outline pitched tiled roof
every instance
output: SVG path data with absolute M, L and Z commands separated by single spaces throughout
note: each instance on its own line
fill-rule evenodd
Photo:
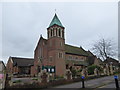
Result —
M 66 44 L 65 45 L 65 53 L 71 54 L 78 55 L 88 56 L 88 54 L 81 46 L 80 48 L 78 47 L 73 46 Z
M 49 26 L 50 27 L 56 24 L 57 25 L 61 26 L 62 28 L 63 26 L 56 14 L 55 15 L 51 22 Z
M 0 62 L 4 67 L 5 69 L 5 65 L 4 62 L 0 60 Z
M 30 66 L 34 65 L 34 59 L 30 58 L 26 58 L 16 57 L 11 57 L 13 62 L 13 65 L 16 66 Z
M 95 56 L 93 53 L 88 50 L 87 52 L 89 56 Z
M 110 64 L 112 62 L 114 66 L 118 66 L 119 65 L 119 61 L 113 58 L 109 57 L 105 60 L 104 59 L 104 63 L 106 63 Z

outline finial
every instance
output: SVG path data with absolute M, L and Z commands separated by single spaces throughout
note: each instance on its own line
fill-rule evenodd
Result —
M 42 37 L 42 34 L 39 36 Z
M 55 8 L 55 12 L 56 14 L 56 10 Z

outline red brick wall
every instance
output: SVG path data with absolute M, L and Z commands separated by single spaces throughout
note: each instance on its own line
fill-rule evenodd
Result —
M 32 73 L 31 71 L 32 75 L 37 75 L 38 73 L 38 69 L 37 69 L 39 65 L 42 70 L 42 65 L 45 63 L 43 62 L 48 63 L 46 62 L 48 57 L 47 54 L 47 48 L 46 41 L 43 40 L 45 39 L 40 38 L 40 39 L 34 52 L 34 61 L 35 59 L 34 63 L 34 67 L 32 67 Z M 41 60 L 40 62 L 40 57 L 41 59 Z M 41 57 L 42 56 L 42 59 Z M 42 64 L 41 62 L 42 61 Z
M 32 77 L 33 76 L 35 75 L 35 67 L 33 66 L 31 66 L 31 73 L 30 71 Z
M 10 56 L 9 58 L 6 66 L 7 72 L 8 74 L 12 74 L 13 72 L 13 64 L 11 60 L 12 60 Z
M 7 68 L 7 72 L 8 74 L 12 74 L 20 72 L 20 70 L 17 66 L 13 66 L 12 58 L 10 57 L 8 60 L 6 68 Z
M 65 43 L 65 40 L 64 39 L 60 37 L 55 36 L 48 39 L 48 56 L 49 60 L 48 58 L 49 63 L 48 61 L 49 65 L 55 66 L 56 70 L 56 73 L 55 74 L 59 76 L 64 76 L 65 74 L 66 69 L 65 60 L 65 45 L 64 47 Z M 62 53 L 63 57 L 61 58 L 59 58 L 59 53 Z M 50 61 L 50 57 L 52 57 L 52 61 Z M 62 46 L 61 44 L 62 42 Z
M 61 76 L 65 74 L 65 68 L 66 70 L 65 65 L 65 46 L 64 48 L 65 41 L 64 39 L 60 37 L 55 36 L 50 38 L 47 40 L 47 42 L 43 39 L 41 38 L 38 43 L 34 53 L 34 60 L 35 58 L 34 65 L 34 71 L 32 68 L 32 74 L 35 73 L 37 75 L 38 74 L 36 69 L 38 65 L 40 66 L 44 65 L 42 66 L 55 66 L 56 68 L 56 75 L 61 75 Z M 37 58 L 40 57 L 40 49 L 42 49 L 42 58 L 43 56 L 42 61 L 42 63 L 38 63 L 39 59 Z M 58 53 L 60 53 L 58 52 L 63 53 L 63 58 L 58 58 Z M 62 41 L 62 45 L 61 47 L 61 43 Z M 49 58 L 52 57 L 52 59 Z M 64 29 L 63 27 L 62 29 Z

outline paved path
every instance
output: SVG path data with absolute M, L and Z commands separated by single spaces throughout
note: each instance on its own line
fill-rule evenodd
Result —
M 108 84 L 114 82 L 114 76 L 106 76 L 108 77 L 104 77 L 96 79 L 85 81 L 85 87 L 88 88 L 99 88 L 103 86 Z M 81 88 L 82 83 L 80 82 L 76 82 L 78 83 L 67 84 L 69 85 L 64 85 L 53 87 L 54 88 Z M 115 88 L 115 85 L 110 86 L 114 88 Z M 115 83 L 113 83 L 113 84 L 114 84 Z M 105 88 L 105 87 L 104 86 L 104 88 Z

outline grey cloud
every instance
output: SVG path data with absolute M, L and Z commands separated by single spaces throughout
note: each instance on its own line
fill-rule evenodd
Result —
M 91 43 L 96 40 L 97 40 L 102 36 L 106 38 L 110 37 L 115 38 L 116 43 L 118 39 L 117 35 L 117 19 L 118 21 L 117 14 L 117 3 L 104 3 L 106 2 L 100 3 L 94 3 L 96 2 L 88 3 L 40 3 L 36 2 L 38 3 L 4 3 L 3 6 L 3 14 L 1 15 L 4 15 L 2 19 L 3 19 L 3 30 L 2 34 L 3 40 L 2 46 L 3 45 L 2 51 L 3 51 L 2 56 L 4 57 L 0 57 L 1 58 L 5 59 L 7 62 L 7 59 L 10 55 L 17 56 L 33 57 L 34 50 L 37 43 L 39 39 L 40 34 L 42 34 L 46 39 L 47 35 L 47 31 L 46 29 L 50 23 L 53 17 L 55 12 L 54 9 L 57 9 L 57 13 L 60 20 L 65 27 L 65 31 L 66 43 L 68 43 L 77 46 L 83 46 L 86 50 L 91 48 Z

